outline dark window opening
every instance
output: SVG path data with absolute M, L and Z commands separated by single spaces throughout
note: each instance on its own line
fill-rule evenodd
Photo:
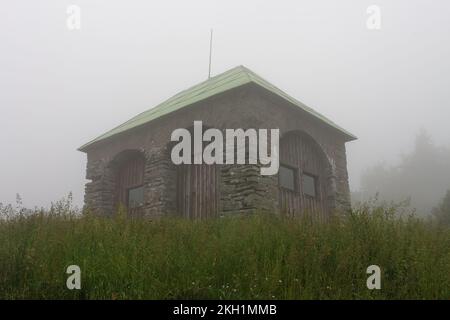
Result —
M 132 209 L 140 207 L 144 205 L 144 188 L 145 187 L 141 186 L 140 187 L 132 188 L 128 190 L 128 209 Z
M 303 173 L 302 185 L 303 189 L 303 193 L 308 196 L 312 197 L 316 197 L 316 177 L 305 173 L 304 175 Z
M 296 177 L 296 169 L 282 165 L 280 165 L 279 170 L 279 184 L 281 188 L 288 189 L 286 190 L 296 191 L 295 183 Z

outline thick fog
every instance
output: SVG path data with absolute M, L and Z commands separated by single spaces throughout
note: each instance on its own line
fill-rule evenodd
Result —
M 318 111 L 357 136 L 358 140 L 347 145 L 348 166 L 352 191 L 359 191 L 363 172 L 381 162 L 394 166 L 402 160 L 401 155 L 413 152 L 416 136 L 423 128 L 437 146 L 450 146 L 450 2 L 446 0 L 399 0 L 307 1 L 137 1 L 113 0 L 30 1 L 17 0 L 4 3 L 0 14 L 0 203 L 14 202 L 18 192 L 27 206 L 46 206 L 73 191 L 75 204 L 82 205 L 85 180 L 86 155 L 76 150 L 82 144 L 178 92 L 208 78 L 209 30 L 214 28 L 212 76 L 238 65 L 244 65 L 304 103 Z M 81 9 L 81 29 L 70 30 L 67 26 L 67 7 L 73 4 Z M 369 29 L 367 7 L 377 5 L 381 11 L 380 29 Z M 441 184 L 435 194 L 445 194 Z

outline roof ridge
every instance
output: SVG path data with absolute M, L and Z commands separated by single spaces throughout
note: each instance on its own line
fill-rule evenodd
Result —
M 152 108 L 146 110 L 90 141 L 78 149 L 82 151 L 87 147 L 94 143 L 131 129 L 149 122 L 166 114 L 170 113 L 187 106 L 215 95 L 243 85 L 247 83 L 252 82 L 281 97 L 331 126 L 347 135 L 351 138 L 356 139 L 356 137 L 333 122 L 318 112 L 302 103 L 243 65 L 239 65 L 228 70 L 181 91 L 160 103 Z

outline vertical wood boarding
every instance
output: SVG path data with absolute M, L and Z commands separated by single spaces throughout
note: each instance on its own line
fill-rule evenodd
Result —
M 197 165 L 192 164 L 190 165 L 181 165 L 178 167 L 177 182 L 177 205 L 179 214 L 184 217 L 194 219 L 201 219 L 215 217 L 218 215 L 218 172 L 217 165 L 209 165 L 205 164 Z
M 303 134 L 293 133 L 282 138 L 280 145 L 280 163 L 296 169 L 295 184 L 295 191 L 279 188 L 280 210 L 284 215 L 295 216 L 307 212 L 317 214 L 322 217 L 327 213 L 326 194 L 326 161 L 323 154 L 312 138 Z M 304 173 L 310 174 L 316 178 L 316 197 L 312 197 L 304 194 L 302 187 L 302 178 Z

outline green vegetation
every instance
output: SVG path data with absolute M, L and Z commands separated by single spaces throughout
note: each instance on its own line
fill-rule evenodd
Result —
M 411 217 L 394 217 L 394 210 L 383 208 L 363 208 L 325 223 L 314 222 L 311 218 L 291 219 L 262 215 L 223 218 L 205 221 L 193 221 L 171 218 L 154 221 L 146 219 L 128 219 L 119 212 L 115 218 L 100 218 L 88 215 L 81 217 L 73 214 L 69 206 L 59 203 L 48 212 L 38 211 L 0 220 L 0 299 L 234 299 L 450 299 L 450 229 Z M 66 268 L 70 265 L 79 265 L 82 271 L 82 289 L 70 291 L 66 287 Z M 366 268 L 374 264 L 382 267 L 381 290 L 368 290 Z M 13 210 L 0 205 L 0 214 Z
M 434 208 L 432 212 L 434 216 L 438 223 L 443 224 L 450 226 L 450 190 L 448 190 L 445 197 L 443 199 L 438 207 Z

